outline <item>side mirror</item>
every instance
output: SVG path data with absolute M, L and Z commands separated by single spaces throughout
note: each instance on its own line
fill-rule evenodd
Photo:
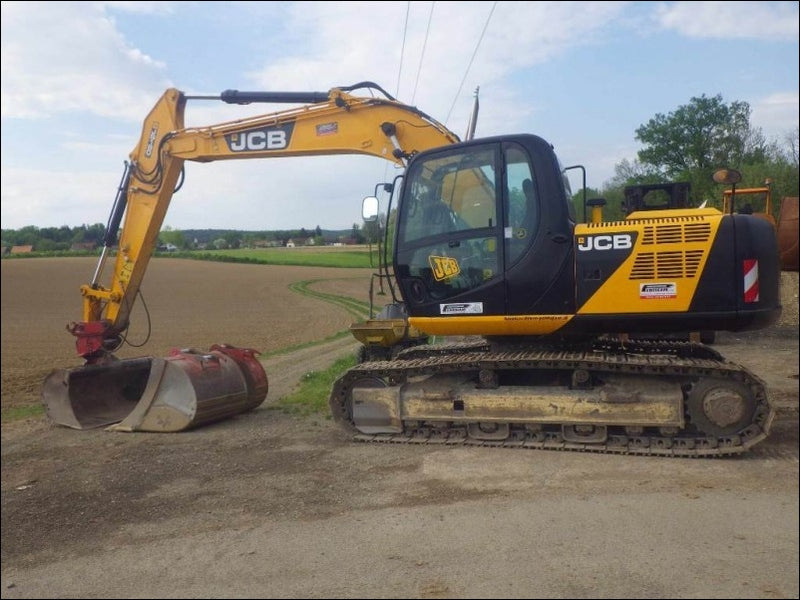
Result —
M 713 182 L 730 185 L 734 185 L 740 182 L 742 178 L 741 172 L 733 169 L 719 169 L 712 174 Z
M 371 222 L 377 220 L 379 211 L 379 202 L 376 196 L 365 197 L 362 203 L 362 217 L 365 222 Z

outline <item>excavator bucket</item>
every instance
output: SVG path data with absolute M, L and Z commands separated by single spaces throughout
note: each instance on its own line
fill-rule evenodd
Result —
M 781 263 L 783 271 L 796 271 L 800 270 L 800 253 L 798 249 L 798 241 L 800 237 L 798 227 L 798 216 L 800 213 L 798 202 L 798 197 L 783 197 L 781 204 L 777 230 Z
M 105 427 L 113 431 L 178 432 L 221 420 L 254 409 L 265 400 L 268 389 L 267 375 L 256 357 L 257 351 L 224 345 L 213 345 L 207 353 L 191 349 L 173 350 L 167 358 L 145 357 L 128 359 L 64 370 L 54 370 L 45 380 L 42 396 L 47 415 L 53 423 L 77 429 Z

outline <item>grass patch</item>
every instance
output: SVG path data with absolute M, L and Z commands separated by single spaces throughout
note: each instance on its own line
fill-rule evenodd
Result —
M 212 261 L 277 265 L 352 268 L 373 268 L 377 263 L 378 258 L 376 250 L 361 249 L 301 248 L 271 248 L 269 249 L 235 249 L 173 252 L 168 254 L 162 254 L 157 255 L 172 258 L 187 258 Z
M 343 330 L 322 339 L 298 344 L 281 348 L 268 352 L 259 354 L 259 357 L 263 359 L 286 354 L 299 350 L 319 345 L 346 337 L 352 337 L 352 333 L 348 330 Z
M 369 318 L 369 303 L 349 297 L 325 293 L 312 290 L 310 286 L 315 283 L 327 280 L 321 279 L 298 281 L 289 285 L 289 289 L 297 293 L 325 301 L 343 308 L 359 321 L 365 320 Z
M 31 404 L 33 405 L 28 405 L 5 408 L 0 411 L 0 419 L 4 422 L 14 421 L 43 416 L 45 411 L 44 406 L 40 404 Z
M 290 394 L 281 398 L 272 406 L 276 409 L 289 414 L 304 416 L 324 416 L 331 419 L 328 401 L 333 383 L 348 369 L 356 365 L 356 357 L 352 355 L 338 359 L 327 369 L 323 371 L 314 371 L 304 374 L 297 389 Z

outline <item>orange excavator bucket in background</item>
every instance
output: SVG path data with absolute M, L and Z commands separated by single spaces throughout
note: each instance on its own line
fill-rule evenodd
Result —
M 796 271 L 800 270 L 798 245 L 799 229 L 798 221 L 800 209 L 798 205 L 799 197 L 783 197 L 781 204 L 777 230 L 781 264 L 782 270 L 789 271 Z
M 114 431 L 178 432 L 227 418 L 254 409 L 265 400 L 268 389 L 267 375 L 256 357 L 257 351 L 224 345 L 213 345 L 207 353 L 191 349 L 175 350 L 166 358 L 146 357 L 120 360 L 65 370 L 54 370 L 45 380 L 42 397 L 48 417 L 55 423 L 76 429 L 106 427 Z

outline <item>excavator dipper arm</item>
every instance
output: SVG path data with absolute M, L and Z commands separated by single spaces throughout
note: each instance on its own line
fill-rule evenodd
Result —
M 120 343 L 172 197 L 179 185 L 185 161 L 205 162 L 257 158 L 343 154 L 372 155 L 403 166 L 408 158 L 422 150 L 458 142 L 458 136 L 420 110 L 397 101 L 375 84 L 364 82 L 352 86 L 335 88 L 327 92 L 247 92 L 228 90 L 217 96 L 188 96 L 176 89 L 167 89 L 145 119 L 140 140 L 132 152 L 119 188 L 110 219 L 103 250 L 92 282 L 81 287 L 83 302 L 82 322 L 68 324 L 69 331 L 75 336 L 78 353 L 90 363 L 104 362 Z M 184 113 L 187 100 L 211 98 L 234 104 L 261 102 L 307 104 L 285 110 L 204 127 L 184 127 Z M 102 286 L 100 275 L 114 245 L 118 247 L 110 283 Z M 382 92 L 387 98 L 353 96 L 349 93 L 356 88 L 371 88 Z M 115 236 L 121 221 L 122 225 L 118 243 Z
M 55 423 L 78 429 L 106 426 L 118 431 L 181 431 L 256 408 L 266 397 L 269 382 L 254 350 L 214 344 L 208 351 L 175 348 L 167 358 L 147 357 L 119 360 L 112 354 L 122 344 L 133 307 L 172 197 L 181 186 L 185 161 L 206 162 L 223 160 L 341 154 L 369 154 L 403 166 L 409 158 L 423 150 L 460 141 L 455 134 L 417 109 L 400 103 L 374 84 L 365 82 L 327 92 L 245 92 L 229 90 L 218 96 L 188 96 L 176 89 L 167 89 L 145 119 L 139 143 L 130 154 L 111 213 L 101 254 L 91 282 L 81 287 L 83 302 L 82 321 L 68 324 L 67 328 L 76 338 L 77 352 L 87 363 L 79 368 L 54 370 L 45 380 L 42 394 L 46 412 Z M 204 127 L 184 127 L 184 110 L 189 99 L 213 99 L 236 105 L 258 102 L 306 104 L 285 110 Z M 384 97 L 356 97 L 350 93 L 359 87 L 380 91 Z M 101 283 L 102 271 L 113 256 L 114 265 L 109 283 Z

